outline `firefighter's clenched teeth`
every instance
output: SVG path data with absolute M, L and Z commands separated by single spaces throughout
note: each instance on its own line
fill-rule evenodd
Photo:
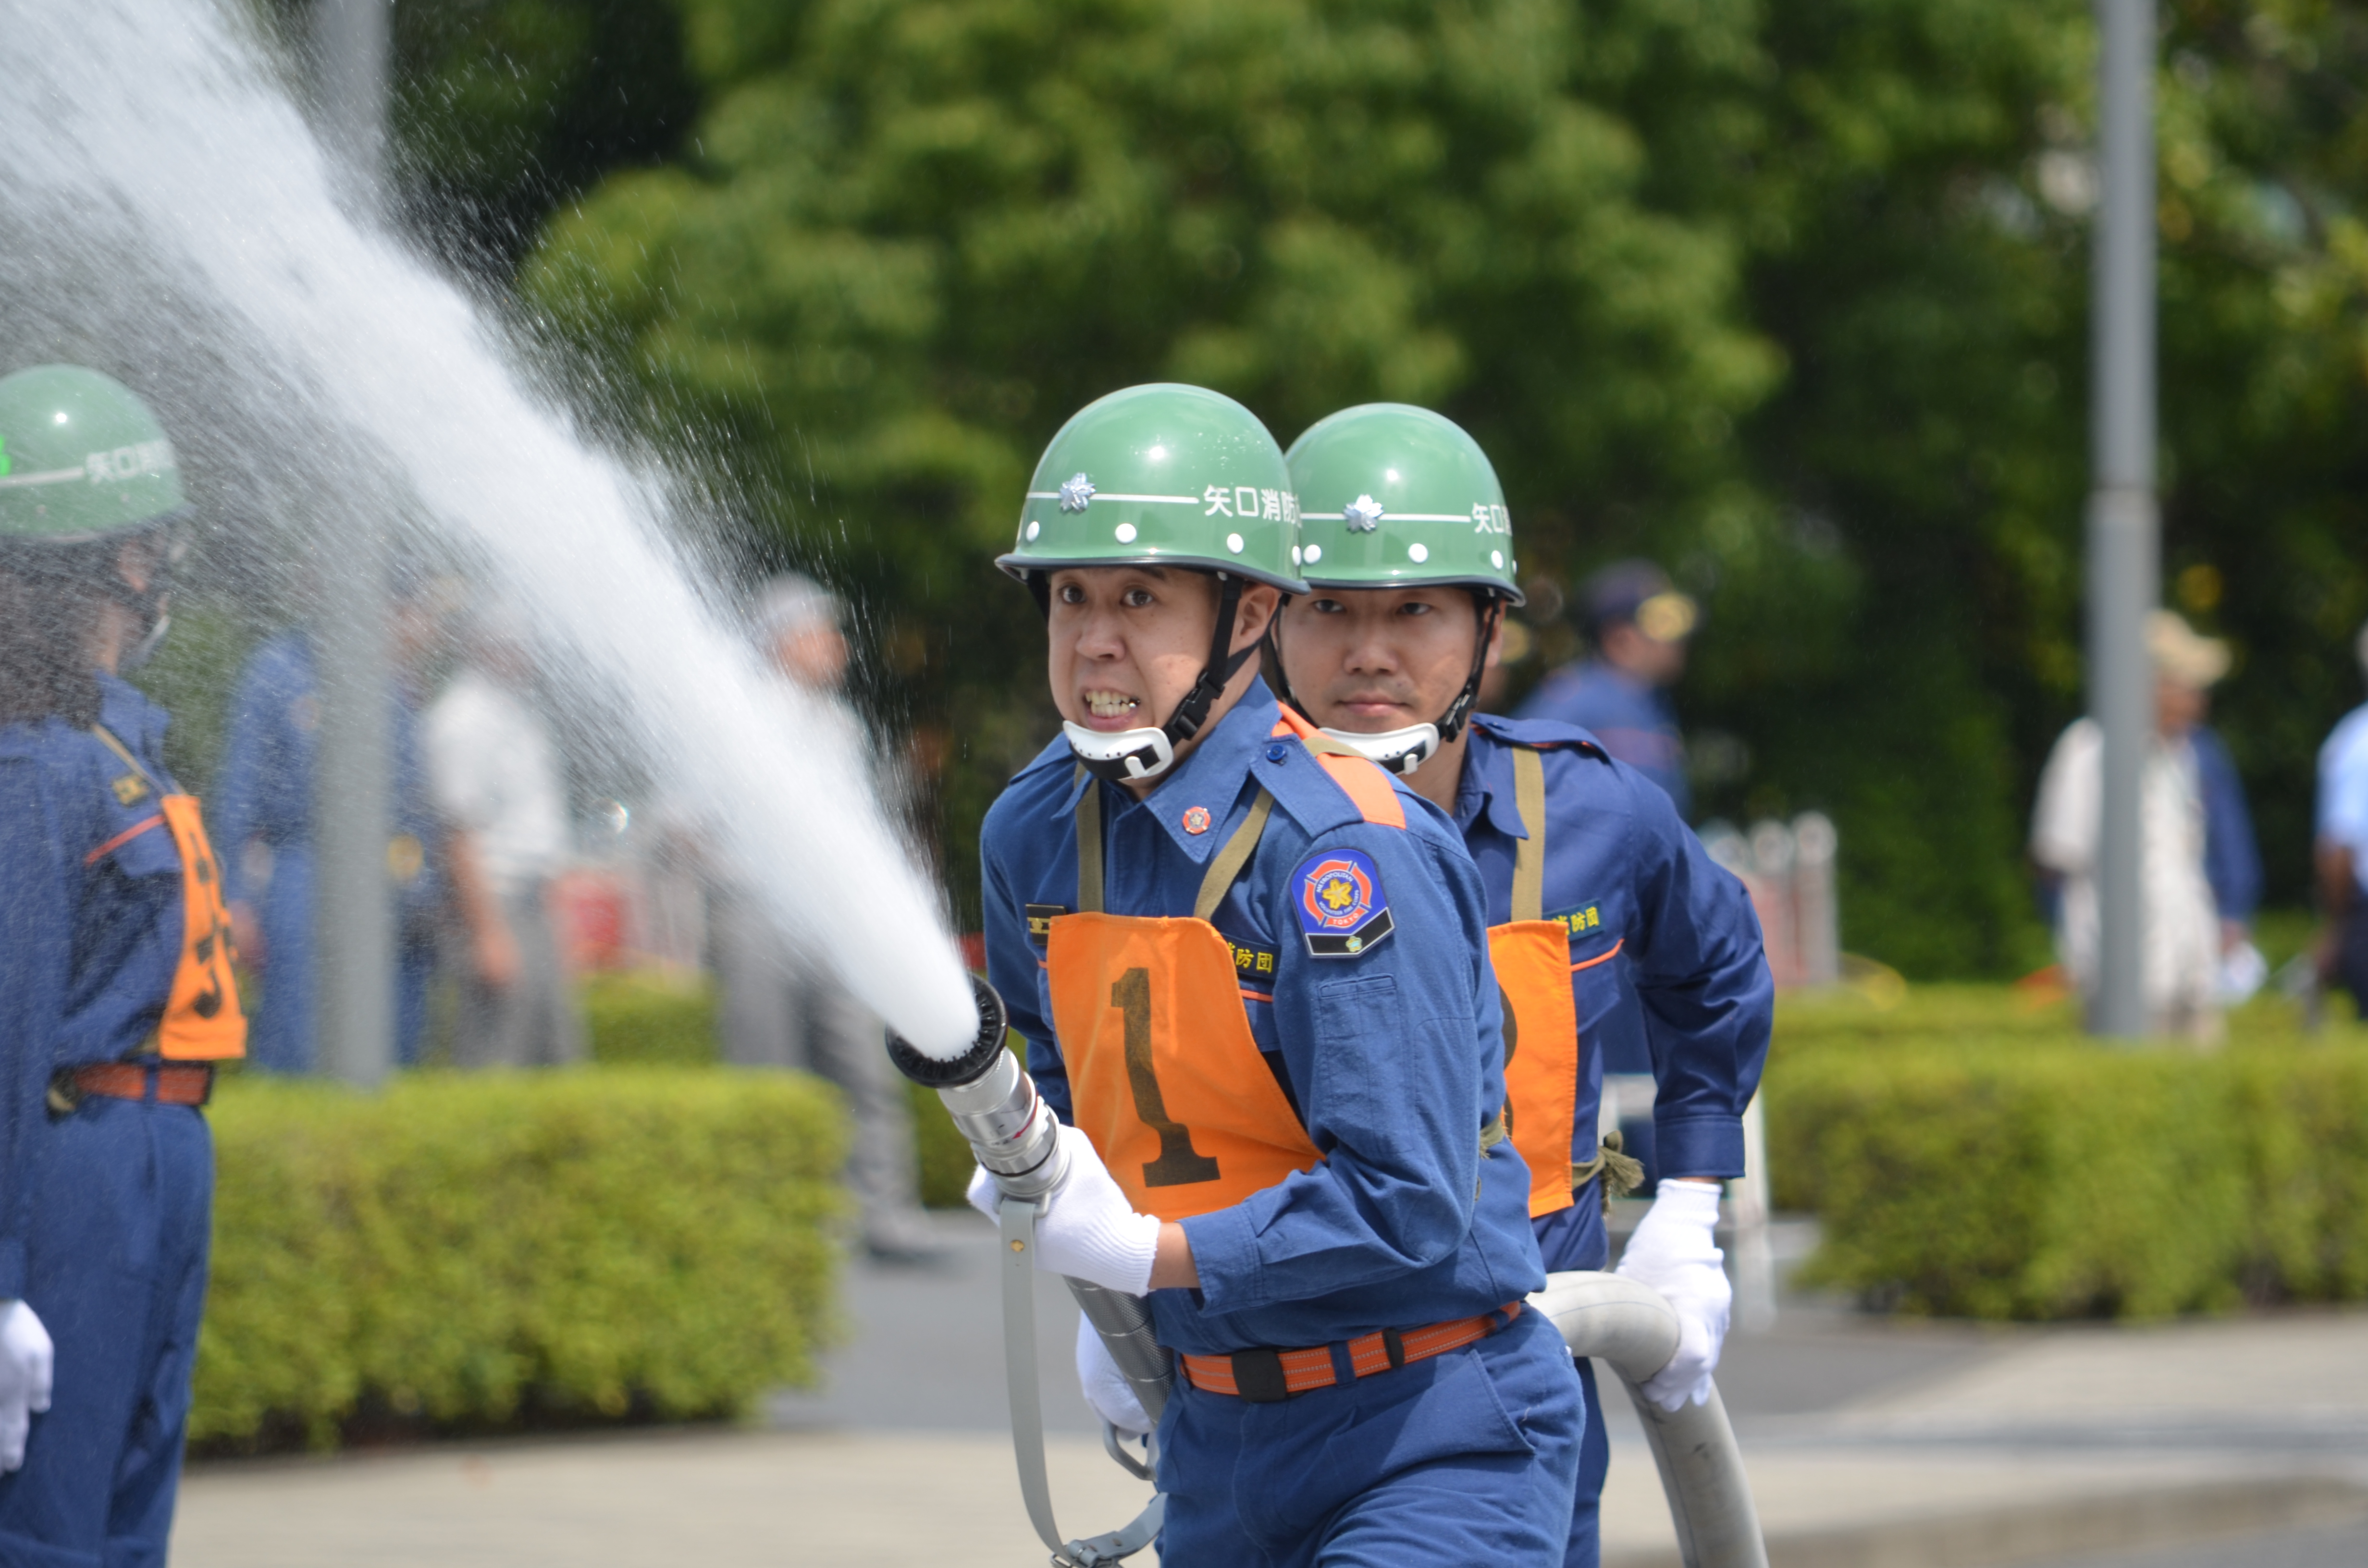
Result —
M 1122 716 L 1139 707 L 1139 699 L 1115 693 L 1100 692 L 1087 692 L 1085 699 L 1092 715 L 1098 718 L 1110 718 Z

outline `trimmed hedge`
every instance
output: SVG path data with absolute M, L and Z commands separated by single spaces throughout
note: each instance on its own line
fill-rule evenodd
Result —
M 2207 1056 L 2176 1047 L 2118 1050 L 2080 1038 L 2066 1008 L 2035 1010 L 1995 994 L 1927 999 L 1924 1019 L 1797 1010 L 1781 1021 L 1768 1081 L 1771 1172 L 1778 1207 L 1816 1211 L 1826 1238 L 1804 1279 L 1848 1289 L 1905 1312 L 1991 1318 L 2154 1317 L 2273 1300 L 2344 1301 L 2368 1298 L 2368 1050 L 2354 1030 L 2305 1042 L 2278 1009 L 2240 1014 L 2227 1048 Z
M 420 1074 L 366 1096 L 315 1083 L 229 1081 L 213 1108 L 218 1177 L 211 1289 L 198 1360 L 191 1441 L 218 1449 L 334 1444 L 359 1413 L 379 1412 L 437 1426 L 499 1426 L 530 1411 L 545 1418 L 693 1417 L 735 1415 L 768 1388 L 814 1381 L 814 1354 L 834 1334 L 833 1221 L 846 1208 L 834 1178 L 847 1139 L 840 1102 L 825 1085 L 792 1074 L 606 1068 L 528 1074 Z
M 593 976 L 583 984 L 582 996 L 591 1055 L 597 1062 L 693 1065 L 718 1061 L 715 987 L 707 980 L 677 981 L 655 974 L 624 973 Z M 930 1208 L 961 1208 L 974 1161 L 936 1094 L 913 1085 L 910 1088 L 921 1200 Z

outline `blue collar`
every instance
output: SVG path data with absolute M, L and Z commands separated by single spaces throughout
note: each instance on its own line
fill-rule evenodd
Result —
M 1476 722 L 1471 726 L 1454 815 L 1459 831 L 1468 834 L 1474 822 L 1485 813 L 1491 826 L 1507 837 L 1520 842 L 1529 837 L 1519 813 L 1518 801 L 1510 786 L 1510 746 Z M 1501 771 L 1505 787 L 1497 789 L 1495 781 Z

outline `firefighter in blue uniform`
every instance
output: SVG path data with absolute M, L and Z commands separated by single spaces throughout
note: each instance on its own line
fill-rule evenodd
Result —
M 313 796 L 319 706 L 310 637 L 300 629 L 269 637 L 249 658 L 233 690 L 222 762 L 210 812 L 224 863 L 226 889 L 245 961 L 263 982 L 249 1040 L 250 1059 L 258 1068 L 304 1074 L 315 1067 Z M 425 1027 L 444 885 L 438 870 L 440 834 L 429 798 L 417 735 L 419 698 L 414 667 L 435 625 L 419 580 L 407 573 L 398 581 L 392 616 L 396 666 L 389 712 L 395 776 L 387 867 L 398 906 L 396 1045 L 399 1062 L 414 1064 Z
M 0 379 L 0 1562 L 141 1565 L 165 1562 L 206 1279 L 212 1171 L 205 1104 L 215 1062 L 241 1054 L 245 1034 L 219 874 L 193 798 L 179 790 L 161 760 L 166 716 L 121 678 L 163 631 L 167 571 L 185 509 L 173 448 L 144 404 L 120 383 L 89 369 L 45 365 Z
M 1659 1088 L 1654 1109 L 1664 1180 L 1620 1267 L 1669 1296 L 1682 1324 L 1679 1356 L 1645 1390 L 1668 1408 L 1704 1397 L 1726 1324 L 1729 1291 L 1713 1236 L 1721 1181 L 1743 1174 L 1742 1113 L 1758 1084 L 1771 1024 L 1773 994 L 1756 918 L 1739 881 L 1713 863 L 1664 790 L 1574 726 L 1472 714 L 1482 675 L 1496 654 L 1503 607 L 1519 603 L 1509 516 L 1491 465 L 1465 432 L 1430 411 L 1382 403 L 1340 412 L 1310 428 L 1287 455 L 1303 509 L 1304 573 L 1312 591 L 1276 619 L 1271 637 L 1287 701 L 1452 815 L 1486 886 L 1495 972 L 1508 1002 L 1507 1073 L 1512 1138 L 1533 1178 L 1529 1209 L 1548 1269 L 1600 1269 L 1608 1258 L 1602 1193 L 1622 1162 L 1597 1142 L 1602 1033 L 1638 1009 Z M 1566 1562 L 1589 1568 L 1598 1559 L 1597 1509 L 1609 1452 L 1591 1375 L 1587 1442 Z
M 987 815 L 983 846 L 987 963 L 1076 1162 L 1040 1221 L 1038 1265 L 1150 1297 L 1160 1341 L 1178 1353 L 1178 1391 L 1161 1417 L 1158 1480 L 1167 1498 L 1160 1551 L 1167 1562 L 1280 1564 L 1556 1563 L 1567 1531 L 1583 1417 L 1578 1381 L 1556 1333 L 1522 1301 L 1543 1279 L 1527 1214 L 1530 1175 L 1501 1133 L 1501 1040 L 1477 876 L 1446 817 L 1275 703 L 1252 661 L 1280 594 L 1295 590 L 1295 509 L 1279 449 L 1246 409 L 1201 389 L 1153 385 L 1110 395 L 1071 419 L 1041 460 L 1005 570 L 1026 580 L 1047 612 L 1050 680 L 1065 734 L 1017 778 Z M 1123 1428 L 1147 1426 L 1089 1332 L 1080 1338 L 1081 1370 L 1098 1411 Z

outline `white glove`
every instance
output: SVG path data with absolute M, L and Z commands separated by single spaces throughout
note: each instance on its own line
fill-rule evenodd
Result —
M 0 1312 L 0 1473 L 18 1470 L 24 1462 L 31 1415 L 51 1409 L 54 1352 L 51 1339 L 36 1313 L 24 1301 L 8 1301 Z
M 1133 1389 L 1115 1365 L 1103 1340 L 1089 1320 L 1080 1317 L 1075 1360 L 1086 1401 L 1099 1416 L 1123 1434 L 1138 1436 L 1149 1433 L 1156 1424 L 1143 1407 Z
M 1064 1124 L 1057 1131 L 1069 1165 L 1061 1184 L 1051 1192 L 1037 1222 L 1037 1267 L 1045 1271 L 1078 1278 L 1131 1295 L 1147 1292 L 1161 1226 L 1158 1218 L 1135 1212 L 1087 1138 L 1075 1127 Z M 991 1219 L 999 1219 L 999 1193 L 988 1173 L 975 1169 L 966 1195 L 973 1207 Z
M 1643 1385 L 1644 1393 L 1663 1410 L 1675 1413 L 1689 1402 L 1699 1405 L 1707 1400 L 1729 1320 L 1732 1290 L 1723 1267 L 1723 1254 L 1713 1242 L 1721 1187 L 1673 1178 L 1660 1181 L 1654 1204 L 1629 1240 L 1615 1273 L 1654 1289 L 1668 1301 L 1679 1318 L 1679 1343 L 1670 1362 Z

